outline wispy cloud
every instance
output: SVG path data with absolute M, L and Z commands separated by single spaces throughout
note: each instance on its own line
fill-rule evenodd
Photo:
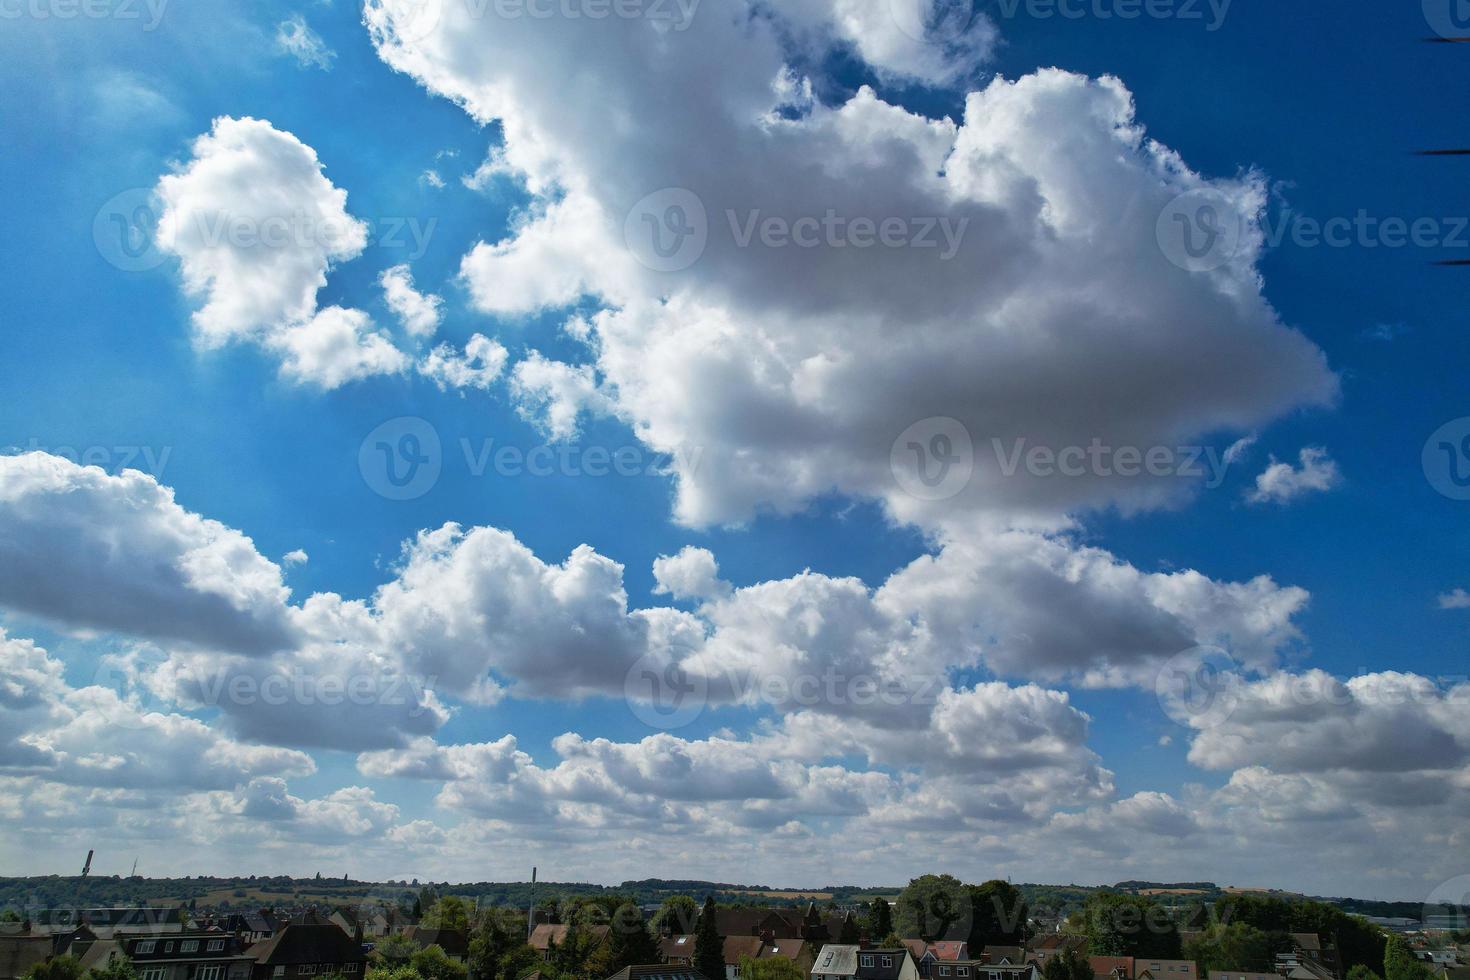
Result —
M 300 14 L 296 14 L 277 25 L 276 42 L 278 50 L 293 57 L 302 68 L 314 68 L 330 71 L 336 54 L 308 24 Z

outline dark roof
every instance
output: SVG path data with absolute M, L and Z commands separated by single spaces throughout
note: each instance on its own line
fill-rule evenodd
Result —
M 216 959 L 241 955 L 242 951 L 238 940 L 230 933 L 193 931 L 175 934 L 119 937 L 130 960 L 141 962 Z M 207 948 L 210 942 L 223 942 L 223 949 L 211 951 Z M 154 944 L 150 952 L 139 951 L 139 944 L 145 942 Z M 197 944 L 194 949 L 185 952 L 183 945 L 189 942 Z
M 764 943 L 760 937 L 750 936 L 728 936 L 723 940 L 723 954 L 724 962 L 728 965 L 738 965 L 743 957 L 758 958 Z
M 686 967 L 661 964 L 657 965 L 635 965 L 626 967 L 607 980 L 708 980 L 701 972 Z
M 240 931 L 259 932 L 272 932 L 275 928 L 274 924 L 259 912 L 233 913 L 227 921 L 229 927 Z
M 862 949 L 858 950 L 856 976 L 864 980 L 896 980 L 904 966 L 905 961 L 911 958 L 909 950 L 903 946 L 894 948 L 880 948 Z M 884 966 L 886 957 L 888 965 Z
M 52 945 L 49 936 L 3 935 L 0 939 L 0 977 L 18 977 L 24 974 L 33 966 L 45 961 L 51 955 Z
M 366 958 L 360 944 L 335 924 L 303 924 L 291 923 L 272 937 L 251 947 L 249 953 L 263 965 L 364 962 Z
M 182 925 L 185 921 L 185 911 L 180 908 L 150 907 L 81 909 L 69 908 L 36 910 L 30 913 L 30 918 L 34 925 L 55 929 L 83 924 L 132 931 L 144 931 L 164 925 Z
M 450 957 L 467 957 L 469 943 L 467 934 L 463 931 L 420 926 L 411 926 L 404 929 L 403 934 L 422 948 L 437 945 Z

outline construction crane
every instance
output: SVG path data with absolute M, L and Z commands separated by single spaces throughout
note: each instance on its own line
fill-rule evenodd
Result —
M 95 851 L 90 849 L 89 850 L 80 876 L 84 878 L 89 875 L 91 868 Z

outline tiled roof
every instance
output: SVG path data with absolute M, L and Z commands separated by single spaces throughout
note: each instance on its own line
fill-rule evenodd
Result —
M 364 962 L 365 958 L 360 944 L 335 924 L 300 924 L 292 923 L 270 938 L 254 945 L 247 952 L 263 965 Z
M 626 967 L 607 980 L 707 980 L 701 972 L 686 967 L 659 964 L 661 965 L 637 965 Z
M 448 956 L 464 958 L 468 955 L 468 937 L 464 931 L 420 926 L 410 926 L 405 929 L 403 934 L 423 949 L 437 944 Z
M 724 939 L 723 946 L 723 952 L 724 962 L 728 965 L 738 965 L 743 957 L 758 958 L 764 945 L 761 937 L 751 936 L 729 936 Z
M 529 943 L 535 949 L 544 952 L 550 948 L 550 944 L 554 943 L 560 945 L 564 943 L 571 926 L 567 924 L 539 924 L 534 927 Z M 596 925 L 582 928 L 581 932 L 593 935 L 599 942 L 607 937 L 610 930 L 607 925 Z

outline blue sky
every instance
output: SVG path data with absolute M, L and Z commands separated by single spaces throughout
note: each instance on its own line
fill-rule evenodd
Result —
M 1432 266 L 1470 250 L 1462 163 L 1410 152 L 1463 142 L 1447 111 L 1468 64 L 1414 4 L 1231 4 L 1215 31 L 1205 19 L 1052 17 L 995 4 L 947 40 L 894 29 L 929 0 L 893 0 L 886 14 L 856 17 L 841 1 L 699 5 L 688 30 L 654 31 L 645 21 L 475 18 L 451 3 L 422 38 L 402 27 L 403 3 L 165 4 L 158 17 L 118 2 L 97 17 L 59 18 L 55 2 L 13 7 L 0 34 L 0 184 L 9 189 L 0 443 L 12 449 L 0 538 L 15 573 L 0 582 L 5 636 L 36 643 L 0 761 L 16 803 L 0 848 L 18 872 L 55 872 L 85 837 L 159 872 L 278 872 L 306 845 L 366 876 L 517 878 L 532 856 L 564 878 L 752 876 L 791 884 L 898 879 L 932 869 L 1027 880 L 1191 878 L 1417 900 L 1447 876 L 1429 853 L 1464 844 L 1470 732 L 1464 705 L 1466 610 L 1440 598 L 1465 585 L 1465 502 L 1438 492 L 1420 459 L 1431 433 L 1464 415 L 1463 270 Z M 432 731 L 343 715 L 340 730 L 385 726 L 382 740 L 315 745 L 280 718 L 257 724 L 133 673 L 120 701 L 206 724 L 200 739 L 252 761 L 172 783 L 82 766 L 99 662 L 133 649 L 173 664 L 327 666 L 315 642 L 428 675 L 452 661 L 500 686 L 494 697 L 431 682 L 446 713 Z M 112 501 L 127 465 L 174 492 L 158 513 L 199 515 L 241 533 L 291 597 L 258 599 L 308 639 L 259 656 L 87 610 L 109 579 L 54 581 L 30 567 L 85 568 L 109 551 L 139 593 L 146 619 L 165 624 L 180 607 L 159 530 L 53 516 L 77 499 Z M 997 417 L 996 438 L 1140 440 L 1240 453 L 1220 485 L 974 481 L 952 499 L 916 501 L 891 484 L 888 445 L 907 425 L 960 417 L 984 459 Z M 117 194 L 180 218 L 269 210 L 294 195 L 365 222 L 362 245 L 324 258 L 313 240 L 280 260 L 328 269 L 305 313 L 215 319 L 226 340 L 207 343 L 207 304 L 274 300 L 217 262 L 218 244 L 163 240 L 151 269 L 124 270 L 105 234 Z M 913 217 L 941 202 L 974 222 L 953 267 L 833 249 L 751 256 L 716 240 L 726 207 Z M 863 660 L 877 674 L 944 674 L 949 710 L 887 718 L 832 704 L 795 712 L 715 694 L 721 672 L 778 673 Z M 636 613 L 613 622 L 575 608 L 583 593 L 466 536 L 417 568 L 404 543 L 448 523 L 503 531 L 552 568 L 583 545 L 620 566 L 627 611 L 660 609 L 699 634 L 687 661 L 651 640 Z M 1204 272 L 1176 269 L 1167 250 L 1117 246 L 1151 237 L 1159 207 L 1181 193 L 1214 194 L 1266 236 Z M 623 241 L 623 215 L 647 192 L 693 186 L 709 208 L 711 248 L 689 271 L 649 272 Z M 442 443 L 440 478 L 415 500 L 385 499 L 358 465 L 369 432 L 403 417 L 425 419 Z M 1182 725 L 1163 708 L 1154 680 L 1167 660 L 1214 647 L 1238 670 L 1242 705 L 1228 721 Z M 617 676 L 649 657 L 709 676 L 711 706 L 688 726 L 660 734 L 626 700 Z M 325 330 L 327 309 L 359 311 L 392 363 L 282 367 L 289 331 Z M 499 447 L 633 453 L 640 476 L 475 474 L 474 453 Z M 1386 247 L 1375 233 L 1336 247 L 1302 241 L 1302 224 L 1360 215 L 1429 221 L 1444 247 Z M 379 633 L 326 636 L 301 604 L 317 593 L 364 601 Z M 461 359 L 476 336 L 500 353 L 493 379 L 436 383 L 421 367 L 433 349 Z M 416 297 L 440 297 L 430 337 L 416 337 L 386 300 L 379 276 L 405 265 Z M 1271 683 L 1357 684 L 1331 708 L 1273 703 Z M 1419 711 L 1373 697 L 1387 671 L 1424 679 Z M 738 115 L 784 64 L 780 124 Z M 1120 111 L 1179 158 L 1172 171 L 1106 121 Z M 38 844 L 29 825 L 63 806 L 73 828 Z M 106 478 L 36 460 L 91 450 Z M 862 867 L 832 866 L 834 835 L 850 833 Z M 1151 845 L 1129 853 L 1109 832 L 1132 820 Z M 465 854 L 488 845 L 516 853 L 461 873 Z M 700 467 L 666 471 L 675 444 L 696 446 Z M 403 623 L 455 622 L 435 646 Z M 889 580 L 932 556 L 938 578 Z M 315 40 L 295 53 L 279 39 L 285 24 Z M 1321 858 L 1346 845 L 1364 855 L 1360 868 Z M 495 153 L 508 154 L 497 174 L 466 182 Z M 859 638 L 809 626 L 862 620 Z M 607 743 L 562 751 L 564 732 Z M 374 591 L 402 581 L 398 612 Z

